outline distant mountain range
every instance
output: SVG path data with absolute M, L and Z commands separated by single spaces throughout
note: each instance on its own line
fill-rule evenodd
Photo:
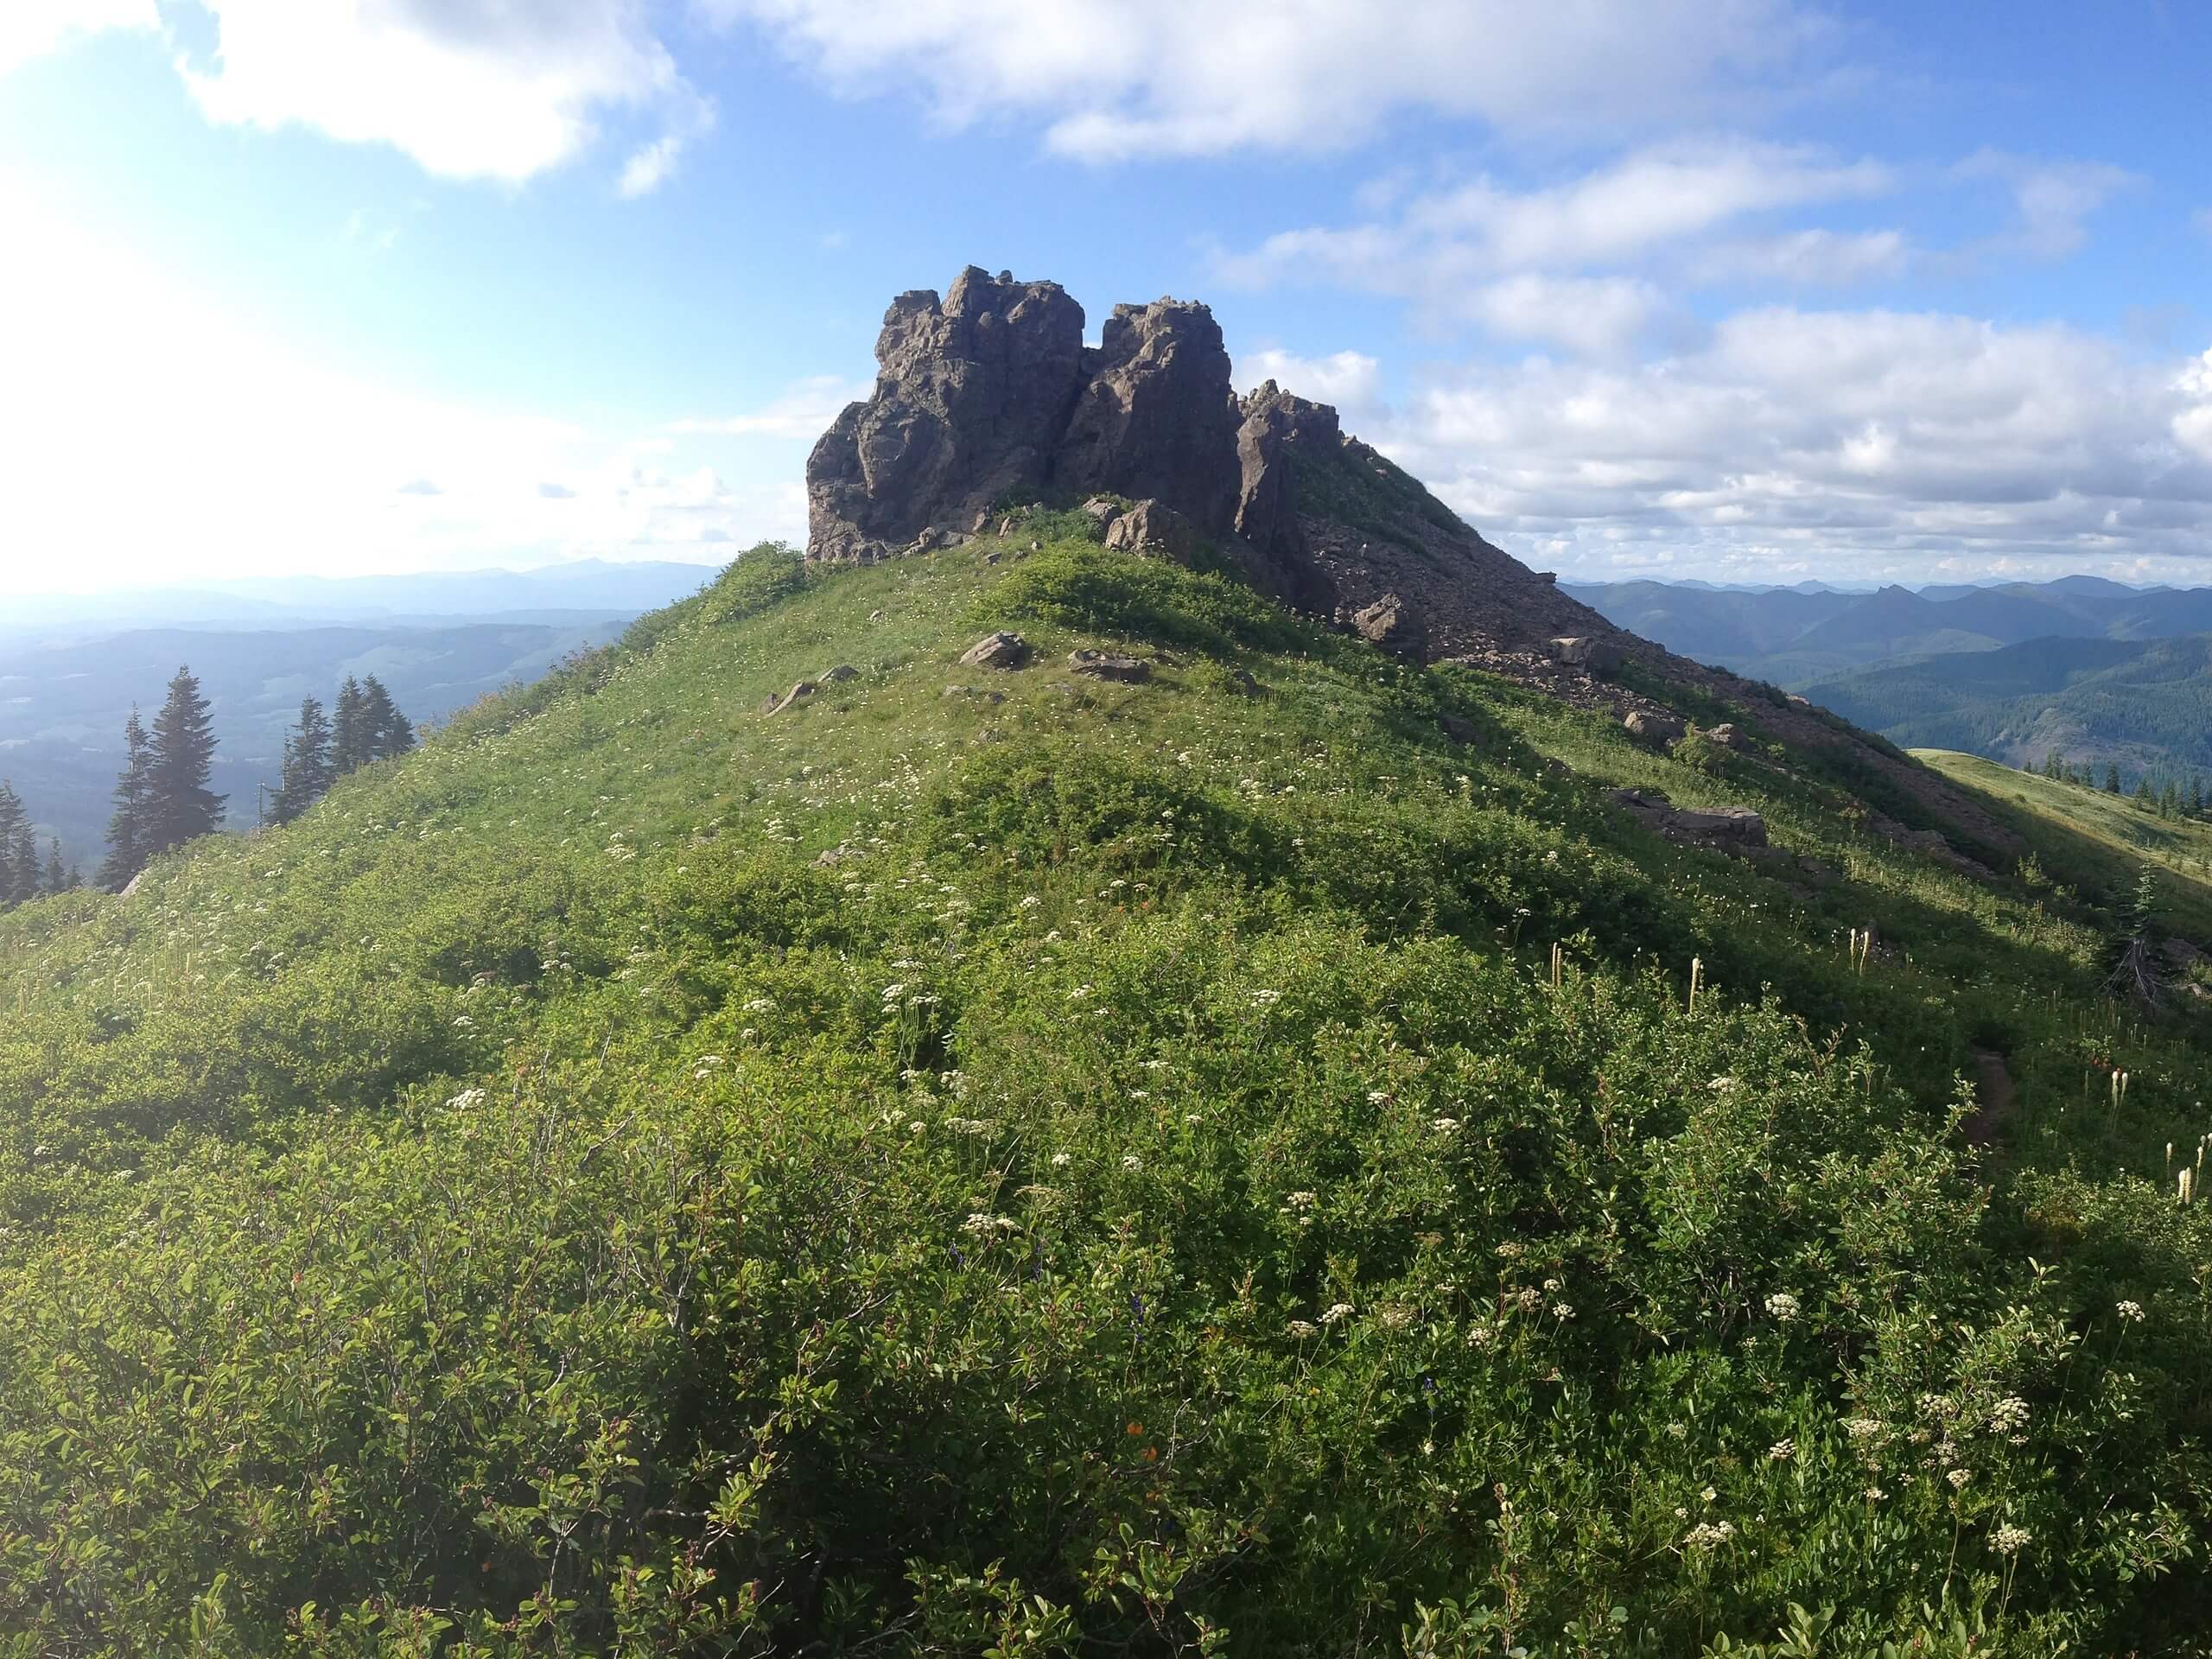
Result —
M 122 725 L 134 703 L 150 715 L 179 665 L 189 664 L 211 702 L 219 742 L 211 787 L 226 794 L 232 826 L 255 823 L 261 785 L 276 781 L 284 733 L 308 694 L 328 702 L 344 677 L 375 674 L 416 723 L 441 720 L 487 694 L 538 677 L 569 653 L 613 640 L 636 616 L 692 594 L 715 573 L 692 564 L 582 563 L 537 570 L 335 579 L 308 576 L 86 597 L 11 596 L 0 617 L 0 778 L 10 782 L 40 827 L 88 870 L 98 861 L 122 753 Z
M 2070 576 L 2047 582 L 1981 586 L 1885 587 L 1866 594 L 1814 586 L 1751 591 L 1643 581 L 1598 585 L 1561 583 L 1564 589 L 1617 623 L 1688 656 L 1797 690 L 1880 661 L 1987 652 L 2048 637 L 2139 641 L 2212 632 L 2212 588 L 2142 589 L 2090 576 Z

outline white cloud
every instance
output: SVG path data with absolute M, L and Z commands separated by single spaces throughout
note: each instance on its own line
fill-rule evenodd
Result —
M 2012 194 L 2019 220 L 2017 230 L 1986 242 L 1976 251 L 2018 253 L 2049 259 L 2075 251 L 2087 238 L 2085 220 L 2112 196 L 2142 182 L 2135 174 L 2103 163 L 2043 162 L 1986 148 L 1955 166 L 1953 176 L 1966 181 L 1993 178 L 2002 181 Z
M 660 130 L 632 152 L 620 179 L 624 195 L 645 194 L 664 180 L 688 139 L 712 123 L 712 106 L 690 86 L 652 27 L 647 0 L 165 0 L 168 21 L 200 20 L 212 25 L 213 44 L 204 55 L 180 53 L 175 67 L 203 112 L 213 123 L 271 130 L 302 125 L 343 143 L 391 145 L 439 177 L 518 183 L 575 160 L 596 143 L 610 114 Z M 160 27 L 156 0 L 8 0 L 0 9 L 0 72 L 79 35 L 106 29 Z
M 1161 155 L 1216 155 L 1243 148 L 1323 151 L 1366 140 L 1402 111 L 1475 119 L 1516 135 L 1620 132 L 1671 119 L 1704 120 L 1735 107 L 1829 39 L 1827 25 L 1791 0 L 1552 0 L 1540 7 L 1500 0 L 693 0 L 695 11 L 717 23 L 755 22 L 791 56 L 846 96 L 918 92 L 941 121 L 961 125 L 1001 112 L 1042 118 L 1050 150 L 1093 162 Z
M 160 24 L 154 0 L 8 0 L 0 8 L 0 76 L 21 64 L 91 34 L 113 29 L 156 29 Z
M 1289 392 L 1338 407 L 1349 419 L 1377 405 L 1380 383 L 1377 359 L 1347 349 L 1318 359 L 1303 358 L 1275 348 L 1243 353 L 1235 360 L 1235 380 L 1239 388 L 1247 391 L 1270 379 Z
M 1639 569 L 1712 575 L 1819 569 L 1835 574 L 1912 574 L 1944 557 L 1955 569 L 2161 565 L 2169 575 L 2212 578 L 2212 354 L 2187 365 L 2141 365 L 2106 342 L 2059 325 L 2007 328 L 1955 315 L 1764 308 L 1724 319 L 1699 349 L 1628 368 L 1545 362 L 1474 365 L 1439 377 L 1370 437 L 1494 537 L 1568 571 Z
M 205 114 L 218 123 L 271 129 L 302 124 L 346 143 L 391 144 L 438 176 L 519 181 L 572 160 L 597 137 L 599 117 L 609 109 L 677 109 L 687 120 L 698 101 L 649 27 L 641 0 L 564 0 L 519 7 L 502 0 L 198 0 L 216 22 L 217 47 L 204 62 L 180 61 L 180 70 Z
M 1691 263 L 1694 279 L 1707 283 L 1739 281 L 1780 283 L 1791 287 L 1838 287 L 1897 277 L 1905 273 L 1914 253 L 1902 232 L 1892 230 L 1852 233 L 1815 228 L 1769 237 L 1741 239 L 1718 245 L 1698 254 Z
M 667 429 L 678 435 L 756 437 L 811 442 L 821 435 L 847 404 L 868 397 L 872 383 L 850 380 L 840 376 L 826 375 L 806 378 L 760 409 L 748 414 L 721 418 L 691 418 L 671 423 Z
M 1806 149 L 1748 142 L 1706 142 L 1653 147 L 1552 187 L 1516 191 L 1487 177 L 1447 189 L 1410 195 L 1392 192 L 1388 216 L 1341 228 L 1313 227 L 1274 234 L 1253 251 L 1219 261 L 1224 279 L 1250 286 L 1319 281 L 1410 299 L 1431 315 L 1480 322 L 1510 338 L 1543 338 L 1579 349 L 1616 351 L 1664 307 L 1660 292 L 1642 277 L 1585 275 L 1592 267 L 1650 263 L 1741 221 L 1780 210 L 1881 194 L 1896 183 L 1891 170 L 1871 160 L 1840 161 Z M 1818 232 L 1792 246 L 1738 243 L 1735 259 L 1810 267 L 1897 251 L 1886 241 L 1850 248 Z
M 1466 296 L 1467 310 L 1492 333 L 1506 339 L 1545 340 L 1587 357 L 1610 357 L 1625 351 L 1665 306 L 1663 296 L 1649 283 L 1626 276 L 1559 277 L 1526 273 L 1471 289 Z

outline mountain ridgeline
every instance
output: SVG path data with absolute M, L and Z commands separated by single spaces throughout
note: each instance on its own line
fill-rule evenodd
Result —
M 2138 848 L 2076 785 L 1947 777 L 1834 718 L 1615 629 L 1482 540 L 1312 404 L 1230 393 L 1209 315 L 1170 302 L 1119 313 L 1094 353 L 1059 289 L 975 273 L 891 308 L 875 395 L 842 415 L 810 467 L 811 556 L 766 545 L 611 646 L 455 716 L 403 757 L 340 777 L 289 823 L 162 854 L 130 893 L 41 897 L 0 920 L 0 1632 L 21 1653 L 653 1654 L 1997 1655 L 2190 1651 L 2212 1617 L 2212 1461 L 2201 1436 L 2212 1227 L 2199 1203 L 2212 909 L 2197 825 Z

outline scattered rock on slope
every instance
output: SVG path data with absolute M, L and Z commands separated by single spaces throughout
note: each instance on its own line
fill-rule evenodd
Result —
M 963 665 L 1007 670 L 1019 668 L 1029 657 L 1029 646 L 1019 633 L 1001 631 L 987 636 L 969 647 L 958 660 Z
M 1079 649 L 1071 652 L 1069 660 L 1070 669 L 1076 674 L 1099 679 L 1132 683 L 1142 683 L 1150 679 L 1152 664 L 1140 658 L 1093 649 Z

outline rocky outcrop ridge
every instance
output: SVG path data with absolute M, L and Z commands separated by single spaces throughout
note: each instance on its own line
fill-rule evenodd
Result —
M 1610 715 L 1662 746 L 1682 731 L 1668 686 L 1757 711 L 1761 741 L 1805 751 L 1842 749 L 1985 848 L 2010 853 L 2016 837 L 1946 783 L 1798 700 L 1773 703 L 1758 689 L 1623 631 L 1482 537 L 1388 457 L 1342 430 L 1337 410 L 1267 384 L 1239 399 L 1220 329 L 1206 306 L 1169 299 L 1114 309 L 1095 348 L 1083 344 L 1084 311 L 1060 286 L 968 268 L 946 293 L 909 291 L 892 302 L 876 347 L 879 375 L 872 397 L 846 408 L 816 446 L 807 466 L 810 559 L 861 563 L 946 545 L 978 533 L 1020 540 L 1020 505 L 1047 502 L 1085 508 L 1109 547 L 1190 563 L 1210 552 L 1236 567 L 1255 588 L 1413 660 L 1462 662 Z

